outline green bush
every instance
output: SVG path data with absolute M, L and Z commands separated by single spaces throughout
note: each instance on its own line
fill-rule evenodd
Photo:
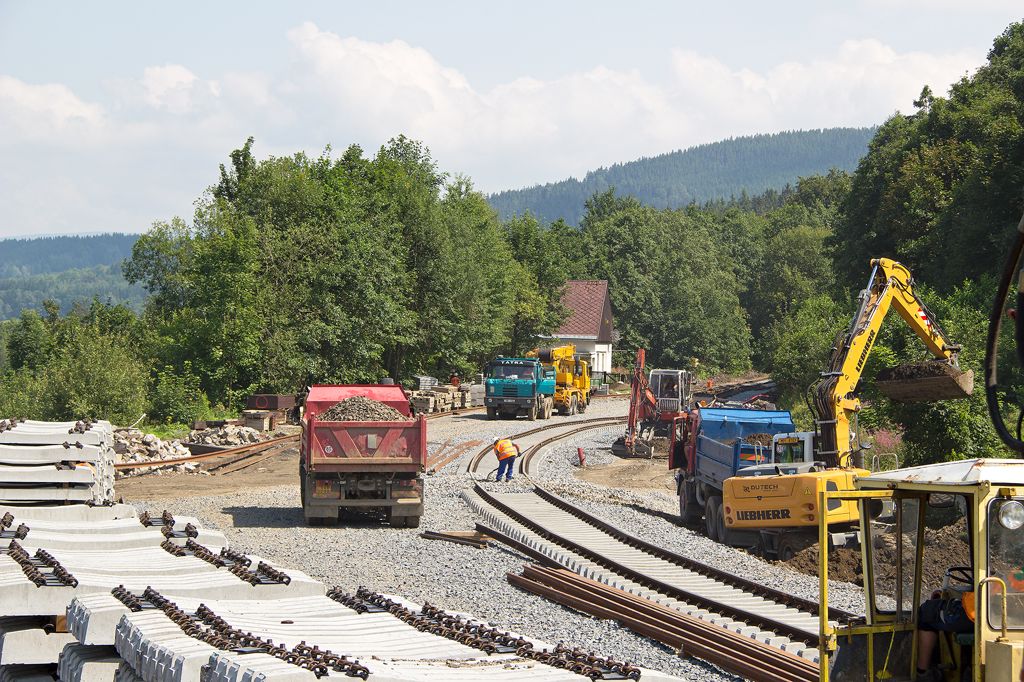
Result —
M 190 362 L 185 362 L 183 371 L 177 374 L 172 367 L 167 366 L 157 373 L 151 396 L 151 419 L 155 422 L 186 424 L 208 417 L 211 411 L 210 405 L 206 395 L 200 387 L 200 378 L 193 373 Z
M 114 338 L 101 335 L 89 328 L 81 328 L 36 376 L 42 384 L 42 418 L 53 420 L 69 420 L 87 417 L 106 419 L 119 425 L 131 424 L 147 411 L 148 372 L 145 367 L 123 343 Z
M 47 419 L 48 413 L 44 404 L 44 382 L 27 369 L 6 372 L 0 376 L 0 417 L 5 418 L 15 417 L 20 418 Z

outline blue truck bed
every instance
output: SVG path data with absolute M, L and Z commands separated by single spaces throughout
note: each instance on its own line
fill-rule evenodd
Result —
M 789 411 L 775 411 L 729 408 L 699 408 L 700 424 L 696 442 L 696 478 L 720 490 L 725 480 L 737 474 L 741 469 L 767 461 L 771 454 L 770 445 L 762 446 L 743 442 L 744 437 L 757 433 L 777 434 L 796 431 Z

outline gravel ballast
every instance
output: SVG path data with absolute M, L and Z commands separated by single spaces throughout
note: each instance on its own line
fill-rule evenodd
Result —
M 483 413 L 469 413 L 428 422 L 429 452 L 433 457 L 446 443 L 449 450 L 468 440 L 482 443 L 426 480 L 425 509 L 421 529 L 392 529 L 380 521 L 365 518 L 345 519 L 340 527 L 312 528 L 304 525 L 297 483 L 218 496 L 195 497 L 174 502 L 172 513 L 195 516 L 211 527 L 222 530 L 233 546 L 353 592 L 359 586 L 474 615 L 495 625 L 554 643 L 561 641 L 691 680 L 738 680 L 703 661 L 678 657 L 673 651 L 611 622 L 590 618 L 509 586 L 505 574 L 518 571 L 530 560 L 501 545 L 482 550 L 451 543 L 420 538 L 420 530 L 472 530 L 477 519 L 458 495 L 475 481 L 464 470 L 469 457 L 497 437 L 511 436 L 547 424 L 523 419 L 489 421 Z M 585 448 L 588 467 L 615 461 L 607 448 L 623 432 L 623 425 L 587 431 L 547 449 L 533 477 L 543 486 L 647 541 L 811 599 L 818 597 L 816 579 L 734 548 L 725 547 L 672 522 L 678 512 L 678 500 L 665 492 L 611 488 L 577 480 L 576 447 Z M 629 405 L 626 399 L 595 400 L 584 415 L 553 418 L 551 424 L 608 416 L 624 416 Z M 835 584 L 832 595 L 834 605 L 853 611 L 863 610 L 862 591 L 854 585 Z M 530 488 L 519 476 L 510 484 L 486 483 L 485 487 L 507 491 Z M 164 505 L 154 505 L 149 511 L 160 513 Z

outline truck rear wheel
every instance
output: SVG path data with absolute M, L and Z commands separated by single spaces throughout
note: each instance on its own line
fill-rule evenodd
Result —
M 721 522 L 721 497 L 717 496 L 713 496 L 707 499 L 705 507 L 705 523 L 706 533 L 708 537 L 716 542 L 720 542 L 721 538 L 720 534 Z
M 699 522 L 703 511 L 697 502 L 694 487 L 684 482 L 680 483 L 679 490 L 680 520 L 682 524 L 688 526 L 693 525 Z
M 538 409 L 535 403 L 528 408 L 527 416 L 529 421 L 536 421 L 538 414 Z
M 496 420 L 498 415 L 497 408 L 495 407 L 486 407 L 487 416 L 488 420 Z
M 588 402 L 585 400 L 579 400 L 577 404 L 577 410 L 580 414 L 585 413 L 588 405 Z
M 421 516 L 406 516 L 405 519 L 405 527 L 410 528 L 418 528 L 420 524 Z

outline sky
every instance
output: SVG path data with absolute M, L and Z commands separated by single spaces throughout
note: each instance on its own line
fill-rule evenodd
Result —
M 844 2 L 532 2 L 290 2 L 238 1 L 157 3 L 113 0 L 97 3 L 0 0 L 0 237 L 146 230 L 154 221 L 191 216 L 196 201 L 218 178 L 218 166 L 251 135 L 257 158 L 336 150 L 357 142 L 370 154 L 399 133 L 424 141 L 442 171 L 469 176 L 480 191 L 491 192 L 581 176 L 594 168 L 737 136 L 799 129 L 877 125 L 897 111 L 907 112 L 925 84 L 938 94 L 982 65 L 994 38 L 1024 15 L 1019 0 L 848 0 Z

